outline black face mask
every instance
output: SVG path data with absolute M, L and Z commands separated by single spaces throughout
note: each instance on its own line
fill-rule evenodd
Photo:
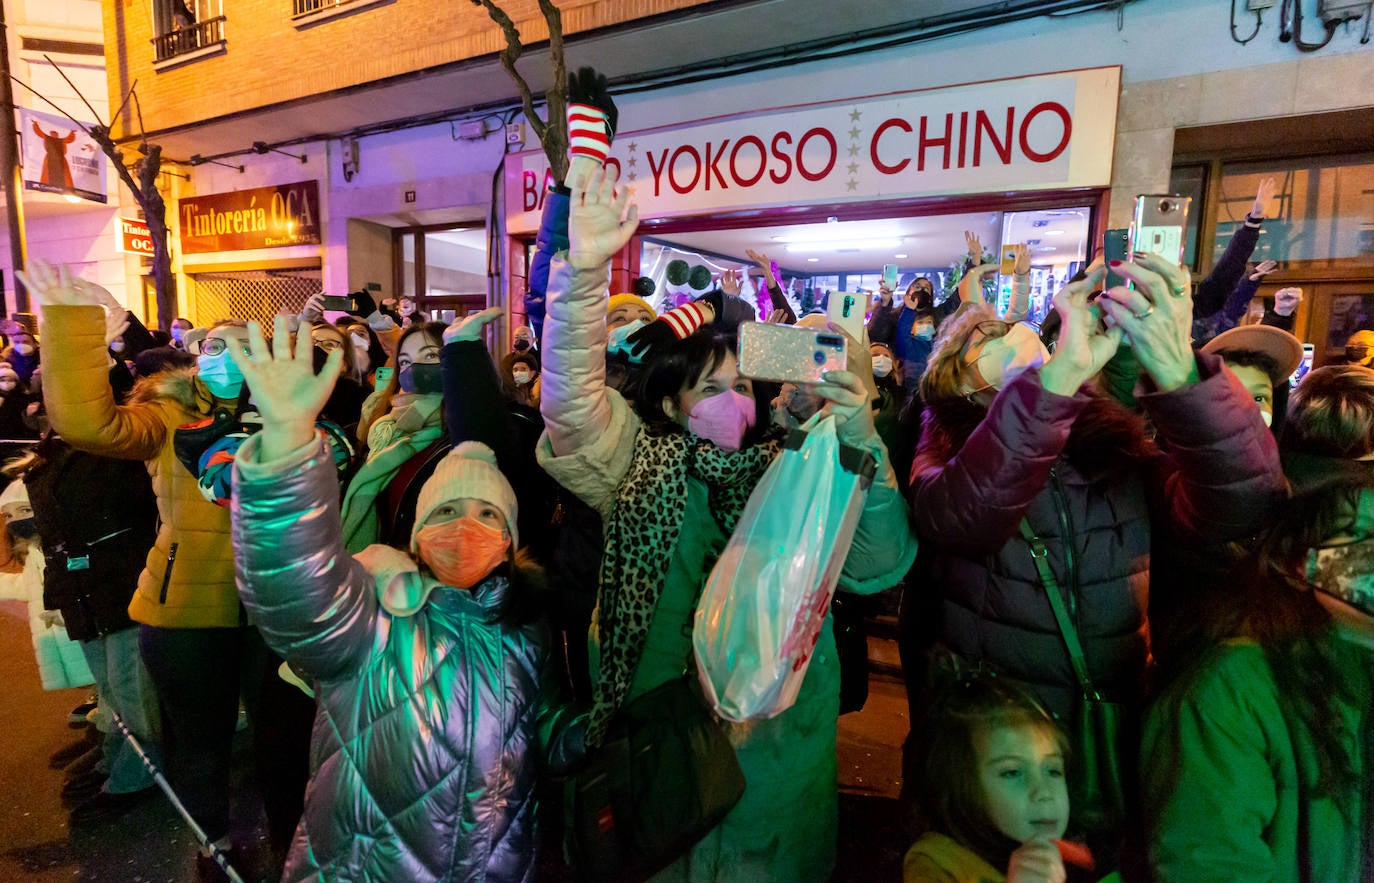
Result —
M 9 530 L 17 537 L 25 539 L 29 539 L 36 535 L 37 531 L 35 520 L 32 516 L 28 518 L 15 520 L 8 523 Z
M 398 385 L 403 392 L 409 393 L 428 394 L 441 393 L 443 389 L 441 366 L 436 363 L 416 363 L 401 369 L 398 375 Z
M 513 349 L 518 352 L 523 352 L 529 350 L 531 345 L 528 340 L 522 339 L 516 339 L 513 344 Z

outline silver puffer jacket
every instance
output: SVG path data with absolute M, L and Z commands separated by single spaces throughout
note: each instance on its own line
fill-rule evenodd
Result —
M 470 591 L 453 590 L 421 577 L 408 557 L 393 548 L 373 547 L 356 557 L 348 556 L 341 541 L 337 473 L 331 456 L 318 441 L 272 463 L 261 463 L 257 436 L 237 453 L 234 478 L 233 537 L 240 594 L 266 641 L 313 682 L 318 702 L 305 807 L 285 869 L 283 880 L 520 881 L 533 879 L 536 826 L 535 777 L 539 760 L 558 766 L 580 748 L 581 731 L 570 710 L 540 697 L 548 657 L 536 628 L 504 626 L 495 619 L 509 582 L 503 576 L 490 577 Z

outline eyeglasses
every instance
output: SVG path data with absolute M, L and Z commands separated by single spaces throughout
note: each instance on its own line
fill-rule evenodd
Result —
M 312 342 L 315 347 L 320 349 L 324 352 L 328 353 L 341 348 L 344 344 L 340 339 L 333 337 L 324 336 L 312 338 Z
M 228 347 L 228 341 L 222 338 L 206 338 L 201 344 L 200 350 L 201 354 L 214 356 L 224 353 Z M 252 355 L 252 351 L 246 341 L 241 343 L 241 350 L 244 355 Z
M 964 361 L 976 361 L 978 354 L 984 345 L 990 341 L 1007 335 L 1011 327 L 1009 323 L 999 320 L 986 320 L 976 324 L 973 328 L 964 350 Z

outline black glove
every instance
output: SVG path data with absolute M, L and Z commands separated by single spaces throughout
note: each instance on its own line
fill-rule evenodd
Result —
M 355 308 L 349 314 L 365 318 L 377 310 L 377 305 L 375 300 L 365 287 L 351 294 Z
M 582 67 L 575 73 L 569 75 L 567 99 L 568 103 L 577 103 L 591 105 L 605 113 L 607 118 L 607 134 L 610 139 L 614 138 L 617 128 L 618 110 L 606 87 L 606 77 L 590 67 Z
M 695 302 L 709 305 L 713 311 L 713 320 L 717 323 L 721 322 L 725 316 L 725 300 L 726 296 L 721 288 L 717 288 L 697 298 Z
M 647 324 L 627 338 L 631 357 L 637 360 L 641 360 L 652 351 L 676 342 L 679 338 L 664 319 L 660 318 Z

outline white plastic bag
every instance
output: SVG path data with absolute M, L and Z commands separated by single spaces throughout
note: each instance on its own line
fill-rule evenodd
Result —
M 776 716 L 794 704 L 826 616 L 876 465 L 870 454 L 839 443 L 833 417 L 818 415 L 793 434 L 755 488 L 725 548 L 707 580 L 696 611 L 693 638 L 697 667 L 704 694 L 722 718 L 735 722 Z

